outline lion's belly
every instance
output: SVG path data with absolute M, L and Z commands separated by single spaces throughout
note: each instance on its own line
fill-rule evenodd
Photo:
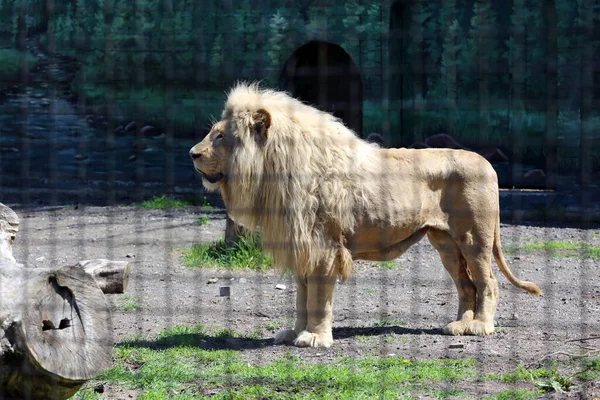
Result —
M 357 230 L 355 234 L 347 238 L 347 245 L 354 259 L 359 259 L 377 261 L 382 261 L 391 260 L 397 258 L 415 243 L 422 239 L 428 227 L 416 226 L 390 227 L 385 228 L 372 226 L 364 226 Z

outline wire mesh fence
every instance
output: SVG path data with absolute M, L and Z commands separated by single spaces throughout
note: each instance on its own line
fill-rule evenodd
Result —
M 12 398 L 367 398 L 408 397 L 534 398 L 546 392 L 568 391 L 592 398 L 599 396 L 600 237 L 598 99 L 600 8 L 592 1 L 334 1 L 330 2 L 138 0 L 0 0 L 0 202 L 12 208 L 19 218 L 0 207 L 0 245 L 1 397 Z M 313 109 L 284 97 L 262 98 L 246 119 L 235 120 L 224 112 L 230 89 L 240 81 L 260 81 L 261 87 L 285 92 Z M 499 212 L 503 254 L 517 277 L 540 284 L 544 297 L 529 296 L 505 279 L 502 262 L 491 247 L 491 223 Z M 343 276 L 345 257 L 353 260 L 349 281 L 336 283 L 323 265 L 327 260 Z M 96 274 L 81 274 L 85 260 L 120 262 Z M 281 274 L 275 269 L 301 265 L 304 256 L 310 272 Z M 103 292 L 99 276 L 122 284 L 117 293 Z M 232 162 L 203 161 L 221 151 L 236 154 Z M 488 188 L 487 164 L 496 172 L 498 184 Z M 236 227 L 230 217 L 245 226 L 257 225 L 258 235 Z M 304 133 L 300 137 L 282 129 L 282 120 Z M 326 333 L 333 300 L 332 338 Z M 484 328 L 473 323 L 492 313 Z M 438 148 L 462 149 L 449 156 Z M 475 207 L 484 192 L 491 199 Z

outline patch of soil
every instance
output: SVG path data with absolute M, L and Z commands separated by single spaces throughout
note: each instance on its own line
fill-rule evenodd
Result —
M 575 258 L 557 258 L 548 253 L 512 253 L 506 257 L 513 271 L 520 278 L 537 282 L 544 292 L 544 297 L 534 297 L 515 288 L 505 279 L 494 264 L 493 270 L 500 283 L 500 299 L 496 315 L 499 331 L 488 337 L 454 337 L 442 335 L 441 328 L 453 319 L 457 311 L 457 294 L 453 283 L 441 264 L 439 257 L 427 240 L 423 240 L 398 259 L 399 267 L 390 269 L 363 262 L 357 263 L 357 271 L 347 284 L 338 286 L 334 307 L 334 345 L 329 349 L 302 349 L 289 346 L 273 346 L 274 330 L 293 325 L 295 289 L 293 278 L 272 272 L 230 271 L 211 269 L 188 269 L 183 264 L 181 256 L 183 250 L 195 244 L 213 241 L 223 236 L 225 222 L 223 210 L 209 210 L 199 207 L 188 207 L 165 210 L 147 210 L 137 207 L 89 207 L 21 208 L 11 205 L 21 218 L 20 232 L 14 245 L 15 258 L 21 262 L 39 267 L 68 264 L 91 258 L 104 258 L 130 261 L 131 275 L 126 294 L 133 297 L 142 309 L 123 312 L 119 307 L 123 295 L 107 295 L 113 309 L 112 329 L 116 343 L 134 335 L 154 335 L 167 328 L 179 324 L 193 326 L 199 324 L 229 328 L 241 333 L 260 332 L 257 340 L 231 339 L 217 343 L 205 342 L 201 346 L 239 349 L 249 362 L 264 363 L 290 352 L 310 362 L 327 362 L 342 356 L 401 356 L 413 359 L 461 358 L 472 357 L 480 361 L 482 372 L 514 372 L 518 364 L 536 368 L 545 356 L 553 360 L 569 360 L 563 353 L 581 352 L 580 344 L 600 348 L 600 341 L 577 342 L 568 340 L 598 335 L 600 331 L 600 277 L 597 260 Z M 502 225 L 503 247 L 509 248 L 525 242 L 576 241 L 600 245 L 599 230 L 520 225 Z M 577 394 L 589 399 L 600 393 L 598 384 L 590 383 L 573 389 L 563 396 L 571 397 Z M 493 384 L 480 384 L 473 388 L 479 396 L 496 390 Z M 577 364 L 564 362 L 565 374 L 577 371 Z M 231 297 L 220 297 L 220 286 L 230 286 Z M 209 215 L 209 224 L 199 226 L 197 222 L 202 215 Z M 276 289 L 279 284 L 287 286 L 284 290 Z M 218 278 L 217 283 L 208 283 L 211 278 Z

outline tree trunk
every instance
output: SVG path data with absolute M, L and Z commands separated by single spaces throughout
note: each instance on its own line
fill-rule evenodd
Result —
M 128 262 L 124 261 L 113 261 L 105 259 L 82 260 L 77 264 L 83 268 L 86 272 L 92 276 L 104 294 L 124 293 L 127 287 L 130 270 L 130 266 Z
M 233 246 L 239 242 L 240 237 L 246 236 L 250 233 L 246 229 L 238 225 L 227 215 L 226 223 L 225 236 L 225 240 L 228 246 Z
M 47 269 L 29 268 L 16 262 L 12 256 L 11 243 L 18 226 L 18 217 L 7 207 L 0 203 L 0 301 L 0 398 L 39 399 L 65 399 L 71 397 L 85 382 L 111 366 L 112 341 L 109 306 L 104 295 L 95 282 L 93 277 L 78 265 Z

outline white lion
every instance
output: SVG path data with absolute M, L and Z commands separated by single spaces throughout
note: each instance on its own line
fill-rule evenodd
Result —
M 210 190 L 219 189 L 231 218 L 248 229 L 261 228 L 265 250 L 272 253 L 275 265 L 294 274 L 297 284 L 297 318 L 294 329 L 278 332 L 276 342 L 293 341 L 296 346 L 329 347 L 333 342 L 331 326 L 334 288 L 337 276 L 345 281 L 353 270 L 353 259 L 374 260 L 393 260 L 426 235 L 439 253 L 443 264 L 455 282 L 459 297 L 458 318 L 443 329 L 445 333 L 455 335 L 486 335 L 494 332 L 494 318 L 498 296 L 498 284 L 491 268 L 492 253 L 501 270 L 512 284 L 534 294 L 542 293 L 536 284 L 519 280 L 510 271 L 501 252 L 498 185 L 496 173 L 490 164 L 478 154 L 462 150 L 434 149 L 383 149 L 362 140 L 333 116 L 302 103 L 283 92 L 259 88 L 257 84 L 240 83 L 230 91 L 221 118 L 204 139 L 190 150 L 195 169 L 202 174 L 204 186 Z

